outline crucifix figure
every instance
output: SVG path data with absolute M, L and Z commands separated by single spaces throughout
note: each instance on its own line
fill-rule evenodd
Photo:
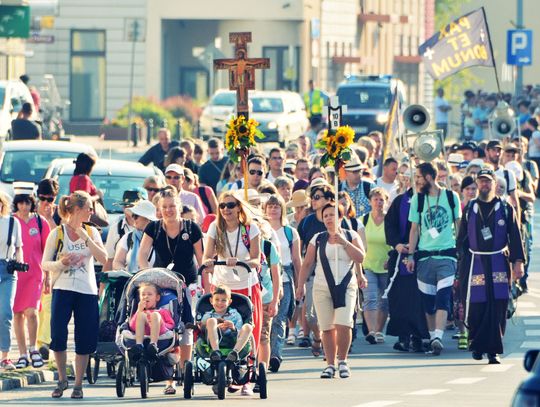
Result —
M 229 90 L 236 90 L 237 100 L 237 116 L 243 115 L 247 120 L 249 115 L 248 90 L 255 90 L 255 69 L 266 69 L 270 67 L 270 60 L 267 58 L 248 58 L 247 53 L 247 43 L 251 41 L 251 32 L 234 32 L 229 34 L 229 42 L 235 45 L 235 59 L 218 59 L 214 60 L 214 69 L 227 69 L 229 72 Z

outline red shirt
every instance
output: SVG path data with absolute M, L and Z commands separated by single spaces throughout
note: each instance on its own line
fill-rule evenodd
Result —
M 71 178 L 69 188 L 70 193 L 80 190 L 80 191 L 84 191 L 88 193 L 92 196 L 97 195 L 97 190 L 90 178 L 90 177 L 86 175 L 81 174 L 79 175 L 75 175 Z

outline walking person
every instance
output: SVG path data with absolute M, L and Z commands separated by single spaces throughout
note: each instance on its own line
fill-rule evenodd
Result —
M 523 277 L 525 256 L 519 225 L 514 208 L 503 200 L 495 196 L 496 175 L 489 169 L 484 169 L 479 172 L 476 180 L 479 192 L 478 198 L 471 201 L 465 211 L 465 215 L 461 222 L 458 238 L 458 243 L 463 259 L 460 263 L 460 281 L 462 289 L 462 296 L 465 300 L 465 323 L 469 329 L 469 346 L 473 359 L 480 360 L 487 354 L 489 364 L 500 364 L 499 355 L 503 353 L 503 338 L 506 326 L 506 314 L 509 297 L 509 287 L 512 281 L 518 280 Z
M 165 168 L 164 161 L 165 157 L 171 148 L 179 146 L 179 143 L 176 141 L 171 141 L 171 135 L 170 131 L 166 128 L 160 128 L 157 133 L 158 143 L 151 147 L 140 157 L 139 162 L 144 165 L 148 165 L 151 163 L 157 167 L 163 172 Z
M 198 173 L 200 183 L 213 189 L 216 194 L 219 193 L 217 186 L 221 178 L 221 176 L 229 160 L 228 158 L 223 155 L 224 150 L 222 141 L 217 138 L 208 139 L 208 160 L 200 166 Z
M 422 300 L 430 336 L 430 343 L 432 354 L 438 356 L 443 350 L 442 340 L 451 303 L 451 292 L 456 272 L 456 224 L 461 216 L 460 200 L 456 193 L 440 187 L 436 181 L 437 177 L 437 169 L 432 163 L 426 162 L 418 165 L 415 174 L 415 185 L 419 193 L 413 196 L 409 214 L 411 229 L 409 237 L 409 252 L 407 264 L 408 271 L 413 273 L 416 267 L 418 286 L 422 294 Z
M 358 286 L 365 287 L 366 283 L 362 275 L 356 275 L 354 264 L 363 262 L 364 252 L 360 238 L 355 231 L 336 228 L 335 209 L 335 203 L 327 203 L 321 210 L 321 213 L 326 231 L 317 234 L 310 240 L 300 273 L 295 297 L 298 301 L 303 298 L 305 293 L 305 284 L 314 267 L 313 300 L 317 314 L 319 326 L 322 332 L 322 338 L 327 364 L 320 377 L 325 379 L 334 377 L 337 363 L 340 378 L 349 378 L 351 373 L 347 363 L 347 358 L 352 338 L 353 318 L 356 302 Z M 344 217 L 343 208 L 338 207 L 339 221 Z
M 99 322 L 97 288 L 94 265 L 94 258 L 103 265 L 107 257 L 99 232 L 93 227 L 82 224 L 89 221 L 93 210 L 91 195 L 82 191 L 78 191 L 60 198 L 59 213 L 64 223 L 51 231 L 47 240 L 42 262 L 43 269 L 49 271 L 53 293 L 51 309 L 51 335 L 52 339 L 50 347 L 54 352 L 58 373 L 58 383 L 52 394 L 52 398 L 60 398 L 68 387 L 66 366 L 67 356 L 68 324 L 73 314 L 75 326 L 75 381 L 71 397 L 75 399 L 83 398 L 82 380 L 87 367 L 89 355 L 96 350 Z
M 27 272 L 18 274 L 17 287 L 13 309 L 14 315 L 14 329 L 17 340 L 19 352 L 19 358 L 16 365 L 17 368 L 25 368 L 31 366 L 38 369 L 43 366 L 43 359 L 36 347 L 37 343 L 38 313 L 42 292 L 50 293 L 49 279 L 44 277 L 41 263 L 46 241 L 50 231 L 50 227 L 46 220 L 36 213 L 36 202 L 33 193 L 33 183 L 20 183 L 14 182 L 13 212 L 21 227 L 22 242 L 24 247 L 23 254 L 24 262 L 29 265 Z M 28 347 L 26 335 L 25 327 L 28 331 Z
M 13 317 L 13 309 L 17 283 L 18 272 L 13 270 L 9 270 L 7 266 L 9 260 L 14 259 L 19 262 L 23 262 L 21 227 L 17 219 L 10 215 L 10 207 L 9 198 L 4 194 L 0 192 L 0 350 L 1 354 L 0 359 L 0 368 L 7 370 L 13 370 L 16 368 L 12 361 L 8 358 L 11 345 L 11 333 Z

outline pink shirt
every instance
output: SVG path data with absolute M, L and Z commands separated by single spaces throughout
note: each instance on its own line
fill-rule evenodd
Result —
M 170 312 L 166 309 L 159 309 L 141 311 L 146 313 L 148 319 L 152 313 L 157 312 L 162 316 L 162 322 L 159 334 L 161 335 L 168 330 L 172 330 L 174 328 L 175 324 Z M 129 326 L 131 331 L 135 332 L 136 328 L 136 319 L 137 313 L 134 313 L 130 320 Z M 145 335 L 150 335 L 150 329 L 149 325 L 146 325 L 145 330 Z

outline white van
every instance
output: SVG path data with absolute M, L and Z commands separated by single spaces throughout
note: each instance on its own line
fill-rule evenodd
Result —
M 21 80 L 4 80 L 0 82 L 0 140 L 6 140 L 10 138 L 11 126 L 11 121 L 16 118 L 24 103 L 31 103 L 33 108 L 34 114 L 32 119 L 36 120 L 38 116 L 32 97 L 28 88 Z

